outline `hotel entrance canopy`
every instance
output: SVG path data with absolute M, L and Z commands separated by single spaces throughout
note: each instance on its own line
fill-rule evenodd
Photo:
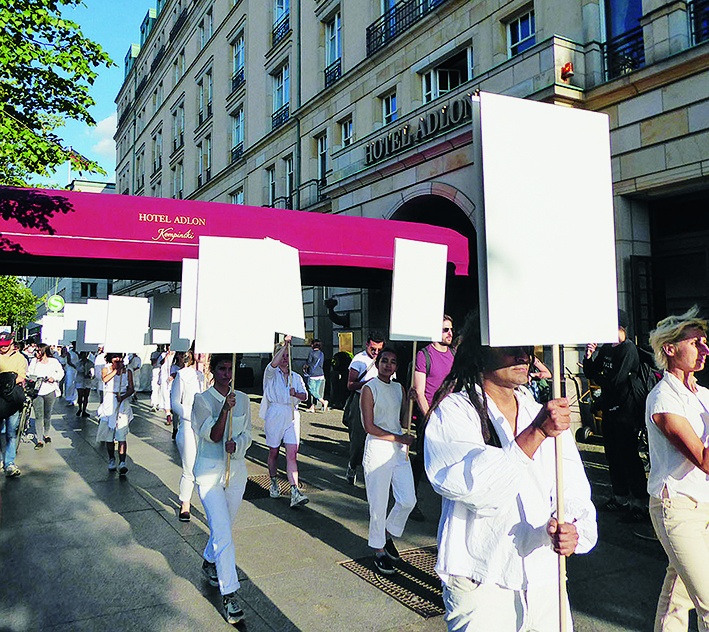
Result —
M 203 235 L 260 239 L 269 237 L 299 249 L 304 284 L 365 287 L 393 267 L 394 239 L 398 237 L 447 245 L 449 268 L 455 275 L 469 275 L 469 244 L 467 238 L 453 230 L 427 224 L 197 201 L 67 191 L 0 187 L 0 273 L 43 276 L 70 276 L 157 280 L 180 280 L 181 259 L 198 257 L 199 236 Z

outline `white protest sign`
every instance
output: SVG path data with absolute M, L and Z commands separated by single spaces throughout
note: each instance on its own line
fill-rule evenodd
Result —
M 89 352 L 96 352 L 98 348 L 98 343 L 87 343 L 85 339 L 86 337 L 86 329 L 87 323 L 83 319 L 77 322 L 76 339 L 76 346 L 75 351 L 80 352 L 84 351 Z
M 395 243 L 394 265 L 392 284 L 392 300 L 389 338 L 392 340 L 438 341 L 441 339 L 441 326 L 444 313 L 447 257 L 447 246 L 396 238 Z
M 108 307 L 108 300 L 90 299 L 87 302 L 85 336 L 84 340 L 86 343 L 103 345 L 106 333 L 106 322 Z
M 49 345 L 58 345 L 64 333 L 64 319 L 63 315 L 56 315 L 47 313 L 41 320 L 41 337 L 42 343 Z
M 192 338 L 182 338 L 180 335 L 180 328 L 181 310 L 178 308 L 172 308 L 172 319 L 170 337 L 169 341 L 171 350 L 176 351 L 188 351 L 192 342 Z
M 180 303 L 179 333 L 180 337 L 192 340 L 195 338 L 197 291 L 198 259 L 182 259 L 182 269 Z
M 115 353 L 141 353 L 144 345 L 144 338 L 149 326 L 150 304 L 147 298 L 110 295 L 108 299 L 108 305 L 104 345 L 106 352 Z
M 289 311 L 297 308 L 290 298 L 294 290 L 286 285 L 286 280 L 292 284 L 296 274 L 289 268 L 296 264 L 290 248 L 272 240 L 262 240 L 201 236 L 199 248 L 196 321 L 196 351 L 200 353 L 236 352 L 247 353 L 272 353 L 276 325 L 295 323 L 297 317 Z M 303 336 L 305 331 L 280 331 L 284 333 Z M 302 322 L 302 301 L 299 301 L 300 313 Z
M 171 341 L 171 330 L 167 329 L 153 329 L 151 339 L 152 337 L 152 344 L 169 344 Z
M 273 332 L 294 336 L 292 337 L 305 339 L 304 313 L 302 299 L 302 290 L 299 254 L 297 249 L 279 241 L 265 238 L 265 245 L 273 251 L 268 259 L 276 265 L 277 284 L 274 299 L 275 305 L 271 312 Z
M 573 344 L 617 341 L 617 298 L 615 242 L 608 116 L 603 114 L 482 92 L 480 99 L 481 135 L 484 193 L 484 232 L 480 232 L 479 248 L 481 331 L 483 343 L 498 346 L 541 344 Z M 574 264 L 581 249 L 585 252 L 592 283 L 583 281 Z

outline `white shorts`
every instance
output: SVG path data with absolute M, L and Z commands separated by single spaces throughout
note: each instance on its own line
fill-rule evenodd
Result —
M 265 424 L 266 444 L 271 448 L 278 448 L 282 444 L 290 444 L 299 445 L 300 439 L 300 418 L 296 412 L 293 419 L 278 417 L 267 420 Z

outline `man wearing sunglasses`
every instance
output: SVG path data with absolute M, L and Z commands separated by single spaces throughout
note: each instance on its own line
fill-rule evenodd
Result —
M 448 315 L 444 315 L 443 319 L 441 340 L 430 344 L 418 351 L 415 362 L 414 373 L 415 408 L 413 418 L 413 426 L 418 429 L 419 425 L 423 420 L 433 400 L 434 395 L 450 371 L 455 353 L 452 347 L 453 335 L 453 325 L 452 318 Z M 416 450 L 416 454 L 412 455 L 412 467 L 416 490 L 424 472 L 422 445 L 421 441 Z M 423 521 L 425 518 L 417 503 L 409 517 L 416 521 Z

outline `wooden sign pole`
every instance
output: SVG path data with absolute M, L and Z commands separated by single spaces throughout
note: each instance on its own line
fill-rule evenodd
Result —
M 414 376 L 416 359 L 417 349 L 417 341 L 413 341 L 413 350 L 409 388 L 407 392 L 407 397 L 413 387 L 414 387 Z M 405 430 L 406 434 L 410 434 L 411 424 L 413 412 L 413 399 L 409 397 L 406 419 L 407 424 Z M 405 452 L 406 452 L 407 461 L 409 457 L 409 447 L 407 444 Z
M 236 353 L 232 353 L 232 374 L 230 386 L 230 393 L 235 391 L 235 378 L 237 369 L 236 360 Z M 228 441 L 232 439 L 232 420 L 233 408 L 230 408 L 228 413 L 227 422 L 226 437 L 225 441 Z M 227 452 L 226 457 L 225 487 L 229 487 L 230 477 L 230 468 L 231 454 Z
M 563 464 L 562 437 L 556 435 L 555 440 L 556 480 L 557 514 L 557 520 L 560 525 L 565 522 L 564 487 Z M 566 605 L 567 601 L 566 570 L 566 559 L 565 555 L 558 555 L 559 577 L 559 610 L 560 632 L 566 632 L 567 628 Z M 552 394 L 555 399 L 561 397 L 561 381 L 563 373 L 560 357 L 560 345 L 556 344 L 552 346 Z

